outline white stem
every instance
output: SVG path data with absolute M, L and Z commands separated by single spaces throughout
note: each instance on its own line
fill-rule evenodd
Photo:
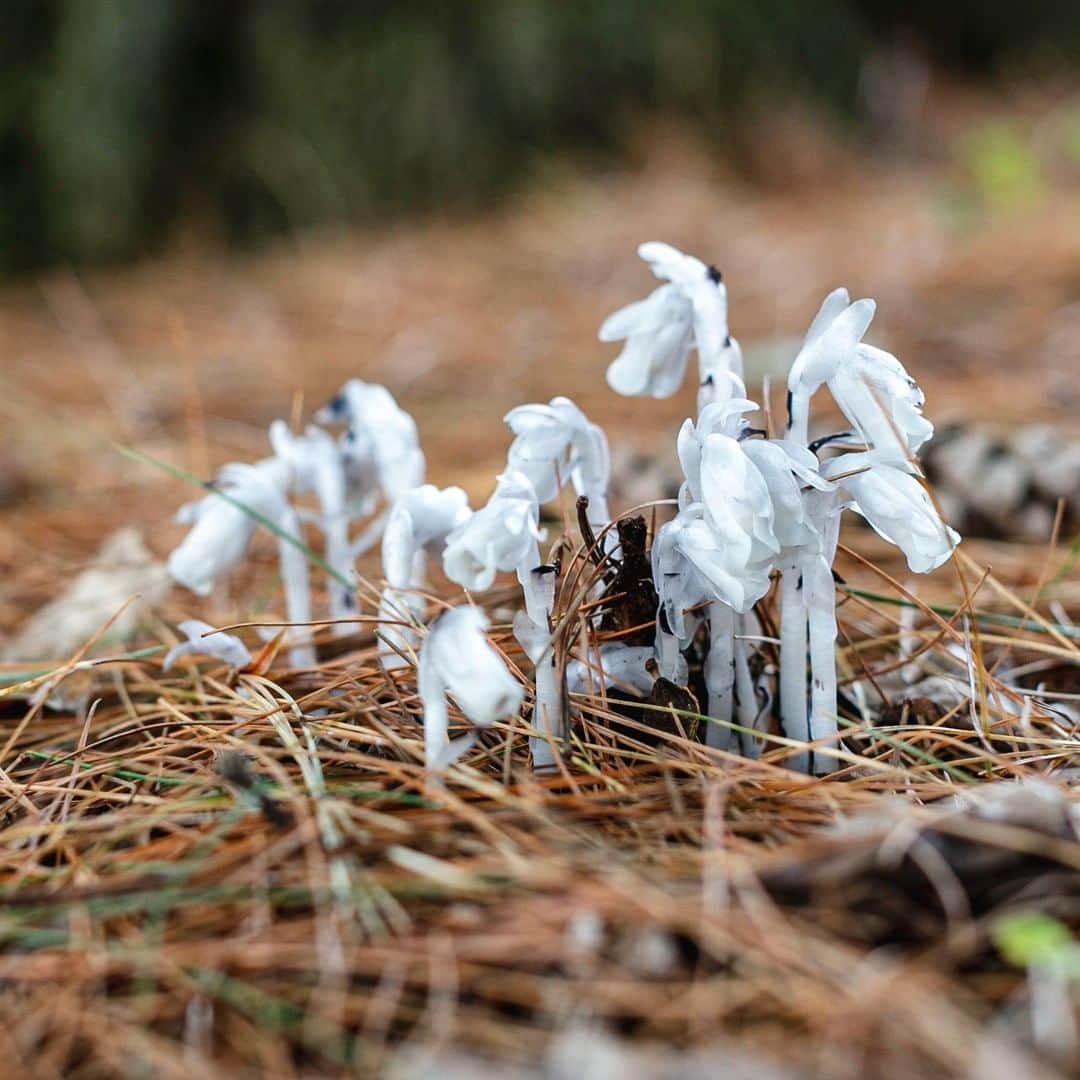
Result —
M 555 745 L 565 737 L 565 724 L 561 689 L 558 683 L 552 650 L 548 648 L 538 659 L 535 665 L 536 687 L 534 725 L 543 735 L 531 737 L 530 745 L 534 770 L 543 771 L 554 769 L 556 762 Z
M 807 614 L 801 582 L 802 572 L 798 565 L 789 565 L 782 569 L 781 580 L 780 641 L 780 715 L 782 731 L 787 738 L 804 742 L 808 740 L 810 732 L 807 710 Z M 787 758 L 788 767 L 800 772 L 809 772 L 809 754 L 802 753 Z
M 305 554 L 284 538 L 279 537 L 279 562 L 285 597 L 287 622 L 307 625 L 311 620 L 311 607 L 308 564 Z M 292 644 L 289 654 L 291 665 L 295 667 L 310 667 L 316 664 L 316 653 L 311 641 L 311 631 L 310 626 L 303 625 L 290 628 L 287 635 Z M 299 540 L 302 536 L 299 519 L 292 508 L 288 507 L 282 514 L 278 523 L 281 530 Z
M 801 389 L 790 392 L 789 402 L 790 414 L 789 420 L 790 424 L 784 438 L 800 446 L 806 446 L 808 442 L 809 415 L 810 395 Z
M 349 521 L 342 515 L 323 522 L 326 535 L 326 560 L 329 566 L 351 584 L 347 586 L 335 578 L 331 578 L 328 584 L 328 609 L 330 618 L 336 620 L 348 619 L 356 616 L 355 573 L 347 532 Z M 331 633 L 335 636 L 344 636 L 353 632 L 355 628 L 346 622 L 334 622 Z
M 665 678 L 681 686 L 686 685 L 688 675 L 686 662 L 681 652 L 679 639 L 673 634 L 665 632 L 661 626 L 658 617 L 655 642 L 655 652 L 660 675 Z
M 739 725 L 744 729 L 756 729 L 758 712 L 756 694 L 749 664 L 749 648 L 747 642 L 738 637 L 734 638 L 734 663 L 737 717 Z M 760 742 L 746 730 L 738 731 L 741 752 L 746 757 L 756 759 L 760 753 Z M 747 628 L 747 616 L 739 615 L 736 624 L 738 633 L 745 633 Z
M 735 668 L 734 663 L 734 610 L 717 600 L 709 605 L 710 648 L 705 663 L 705 680 L 708 693 L 708 712 L 712 722 L 708 724 L 706 741 L 708 746 L 719 749 L 728 749 L 733 741 L 733 732 L 729 725 L 733 718 Z
M 811 695 L 810 736 L 813 741 L 824 740 L 822 746 L 836 746 L 838 741 L 836 649 L 837 625 L 835 613 L 835 590 L 830 568 L 822 558 L 807 565 L 810 656 L 811 660 Z M 814 772 L 820 775 L 833 771 L 837 760 L 830 755 L 818 752 L 813 755 Z
M 533 724 L 543 735 L 529 738 L 534 770 L 546 772 L 556 765 L 556 753 L 552 740 L 562 740 L 565 736 L 564 687 L 555 669 L 550 628 L 550 619 L 554 604 L 555 582 L 554 573 L 537 573 L 535 568 L 540 564 L 539 550 L 534 544 L 534 549 L 519 567 L 517 573 L 524 592 L 525 610 L 515 621 L 515 635 L 534 665 L 535 677 L 535 700 Z

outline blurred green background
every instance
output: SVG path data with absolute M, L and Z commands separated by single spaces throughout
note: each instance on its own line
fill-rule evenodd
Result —
M 1080 5 L 1036 0 L 1023 5 L 997 0 L 894 4 L 866 0 L 422 0 L 362 3 L 326 0 L 5 0 L 0 13 L 0 272 L 24 271 L 65 261 L 79 265 L 126 259 L 156 250 L 183 226 L 195 226 L 238 247 L 320 223 L 363 220 L 399 210 L 477 204 L 509 191 L 550 155 L 565 149 L 613 160 L 628 146 L 636 122 L 656 111 L 676 112 L 700 128 L 727 158 L 736 160 L 748 102 L 795 95 L 857 129 L 870 123 L 859 107 L 858 85 L 869 56 L 902 40 L 943 68 L 978 77 L 1071 63 L 1080 52 Z

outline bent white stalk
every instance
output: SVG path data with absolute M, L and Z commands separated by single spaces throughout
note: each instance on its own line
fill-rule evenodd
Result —
M 295 667 L 315 666 L 316 661 L 315 646 L 311 643 L 312 631 L 310 625 L 312 619 L 308 564 L 306 554 L 283 537 L 278 540 L 280 569 L 285 597 L 287 621 L 292 624 L 286 637 L 290 642 L 289 657 L 291 665 Z M 303 541 L 299 518 L 292 506 L 286 506 L 282 511 L 278 524 L 282 531 L 297 540 Z

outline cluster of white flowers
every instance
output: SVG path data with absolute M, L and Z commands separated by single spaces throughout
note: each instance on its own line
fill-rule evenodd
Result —
M 780 643 L 779 723 L 788 740 L 813 746 L 788 758 L 793 768 L 826 772 L 833 766 L 837 729 L 835 590 L 832 571 L 842 510 L 851 508 L 904 553 L 913 572 L 925 573 L 946 561 L 960 538 L 941 521 L 923 484 L 915 455 L 934 431 L 921 412 L 924 396 L 895 356 L 862 342 L 876 309 L 873 300 L 851 300 L 843 288 L 827 295 L 789 371 L 787 429 L 775 439 L 748 417 L 759 407 L 747 398 L 740 347 L 729 331 L 727 291 L 718 270 L 663 243 L 642 244 L 639 254 L 663 282 L 650 296 L 611 315 L 600 328 L 600 340 L 626 343 L 607 371 L 607 383 L 620 394 L 666 397 L 680 389 L 692 351 L 698 358 L 697 417 L 685 420 L 674 446 L 684 475 L 676 513 L 652 537 L 651 564 L 657 599 L 654 645 L 606 643 L 599 652 L 586 640 L 555 648 L 559 564 L 543 561 L 540 511 L 569 485 L 580 498 L 582 530 L 602 537 L 590 555 L 615 574 L 623 558 L 607 510 L 610 457 L 604 432 L 565 396 L 512 409 L 504 418 L 513 436 L 505 466 L 486 505 L 473 512 L 462 489 L 427 485 L 416 426 L 385 388 L 352 379 L 315 420 L 346 425 L 338 438 L 316 424 L 297 436 L 280 420 L 270 427 L 272 458 L 223 468 L 206 497 L 180 512 L 193 529 L 168 560 L 174 578 L 200 595 L 240 560 L 259 522 L 278 534 L 289 621 L 311 623 L 308 570 L 299 540 L 302 520 L 314 520 L 325 536 L 330 619 L 356 617 L 354 559 L 381 536 L 384 585 L 378 603 L 382 663 L 388 668 L 414 665 L 425 710 L 426 764 L 441 769 L 468 743 L 449 744 L 447 694 L 470 722 L 481 727 L 519 711 L 524 690 L 486 637 L 487 617 L 470 604 L 452 607 L 424 629 L 427 557 L 440 557 L 447 578 L 472 592 L 490 589 L 500 572 L 515 572 L 525 599 L 513 632 L 535 671 L 531 748 L 535 768 L 553 767 L 566 733 L 569 693 L 609 678 L 638 694 L 647 693 L 655 673 L 685 685 L 688 651 L 708 641 L 704 662 L 708 745 L 755 755 L 768 719 L 752 654 L 761 628 L 754 611 L 778 579 Z M 810 441 L 810 400 L 826 386 L 852 429 Z M 204 650 L 212 628 L 195 623 L 171 657 Z M 301 625 L 292 639 L 294 664 L 314 660 L 308 629 Z M 313 493 L 318 511 L 296 511 L 291 497 Z M 353 524 L 368 518 L 360 537 L 351 536 Z M 245 659 L 233 648 L 229 663 Z

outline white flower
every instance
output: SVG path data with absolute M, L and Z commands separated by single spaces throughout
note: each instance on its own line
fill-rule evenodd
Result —
M 750 566 L 733 551 L 734 546 L 720 537 L 705 518 L 704 509 L 700 504 L 694 504 L 680 511 L 676 518 L 659 529 L 652 545 L 653 575 L 659 601 L 671 633 L 684 643 L 691 636 L 686 626 L 685 611 L 708 600 L 719 599 L 738 612 L 745 612 L 769 590 L 768 564 Z
M 469 721 L 479 726 L 487 726 L 518 711 L 524 696 L 522 687 L 509 671 L 499 653 L 490 645 L 484 633 L 489 624 L 486 615 L 472 606 L 460 606 L 445 611 L 431 626 L 420 652 L 418 671 L 418 688 L 424 708 L 425 742 L 425 758 L 429 769 L 445 763 L 448 747 L 448 719 L 445 696 L 449 692 Z
M 637 252 L 650 266 L 656 276 L 670 282 L 683 290 L 692 306 L 694 343 L 699 353 L 702 381 L 709 374 L 732 371 L 730 364 L 734 354 L 728 332 L 728 312 L 726 288 L 718 269 L 665 243 L 653 241 L 641 244 Z M 741 369 L 733 372 L 741 376 Z M 737 355 L 741 366 L 741 353 Z
M 933 434 L 933 424 L 922 415 L 924 394 L 896 357 L 886 351 L 861 343 L 853 352 L 845 355 L 828 381 L 830 392 L 863 441 L 876 449 L 892 449 L 901 460 L 916 453 Z
M 785 562 L 807 553 L 820 553 L 822 546 L 821 538 L 813 522 L 802 491 L 804 483 L 820 491 L 833 486 L 819 475 L 817 458 L 806 448 L 771 440 L 750 438 L 741 443 L 743 452 L 755 466 L 765 481 L 773 506 L 773 531 L 781 550 L 776 561 Z
M 745 452 L 739 441 L 725 434 L 711 434 L 705 438 L 702 448 L 700 467 L 701 496 L 707 522 L 725 546 L 729 564 L 735 573 L 759 574 L 763 565 L 766 582 L 768 575 L 768 565 L 781 549 L 773 529 L 774 511 L 768 487 L 763 476 Z M 739 611 L 746 611 L 747 607 L 731 604 Z
M 455 486 L 440 489 L 429 483 L 415 488 L 396 502 L 390 512 L 382 542 L 382 556 L 383 574 L 389 584 L 401 588 L 414 587 L 423 581 L 423 572 L 417 572 L 417 558 L 422 560 L 425 554 L 437 554 L 449 534 L 466 523 L 472 516 L 465 490 Z
M 598 425 L 591 422 L 571 400 L 561 396 L 552 399 L 548 405 L 530 404 L 513 408 L 503 419 L 516 436 L 508 452 L 508 469 L 521 472 L 530 479 L 540 503 L 549 502 L 557 496 L 560 484 L 571 480 L 577 494 L 589 496 L 591 516 L 606 517 L 606 496 L 610 470 L 610 458 L 606 436 Z
M 359 488 L 375 476 L 387 499 L 392 503 L 424 481 L 425 461 L 420 447 L 416 425 L 412 417 L 399 407 L 392 394 L 383 386 L 352 378 L 346 383 L 339 394 L 315 416 L 320 423 L 344 421 L 348 429 L 342 443 L 342 449 L 354 489 L 353 498 L 361 498 L 368 492 Z
M 827 463 L 823 470 L 828 477 L 862 468 L 866 470 L 846 477 L 840 482 L 853 499 L 853 506 L 884 539 L 900 548 L 906 556 L 909 568 L 915 573 L 926 573 L 943 564 L 960 541 L 960 535 L 942 522 L 922 484 L 907 468 L 884 462 L 877 451 L 844 455 Z
M 539 561 L 537 542 L 544 537 L 538 526 L 539 512 L 536 494 L 528 478 L 520 472 L 507 472 L 498 478 L 496 488 L 488 503 L 449 535 L 443 555 L 444 569 L 450 579 L 471 590 L 485 590 L 490 588 L 498 571 L 518 570 L 527 572 L 529 561 L 535 566 Z
M 221 469 L 212 486 L 230 499 L 214 493 L 181 508 L 177 515 L 177 521 L 193 526 L 181 544 L 170 554 L 167 565 L 170 575 L 178 582 L 199 595 L 209 595 L 215 579 L 235 566 L 243 557 L 257 522 L 229 498 L 277 524 L 288 509 L 284 493 L 288 478 L 287 466 L 276 459 L 267 459 L 256 464 L 228 464 Z
M 163 671 L 168 671 L 180 657 L 192 655 L 203 655 L 215 657 L 234 669 L 242 669 L 251 664 L 252 658 L 244 643 L 237 637 L 217 630 L 209 624 L 197 619 L 190 619 L 180 623 L 177 628 L 189 639 L 172 647 L 165 655 L 162 666 Z
M 789 410 L 789 438 L 802 444 L 807 441 L 809 401 L 814 392 L 834 375 L 840 363 L 853 354 L 874 316 L 876 305 L 872 299 L 860 299 L 851 304 L 846 288 L 837 288 L 826 297 L 806 334 L 804 342 L 791 367 L 788 378 Z
M 667 244 L 652 241 L 639 246 L 638 252 L 657 276 L 668 281 L 649 296 L 614 313 L 602 324 L 599 335 L 601 341 L 627 340 L 623 351 L 608 369 L 607 380 L 612 389 L 623 395 L 647 395 L 659 398 L 671 396 L 681 385 L 690 348 L 696 344 L 699 355 L 702 382 L 726 372 L 741 374 L 741 353 L 728 335 L 726 289 L 717 270 Z
M 711 434 L 723 434 L 736 437 L 749 426 L 742 414 L 759 408 L 754 402 L 740 396 L 709 404 L 702 410 L 696 423 L 689 418 L 684 421 L 677 438 L 677 454 L 686 479 L 679 496 L 681 506 L 702 501 L 701 486 L 701 460 L 705 441 Z
M 646 299 L 624 307 L 607 318 L 600 327 L 599 338 L 602 342 L 626 341 L 623 350 L 606 371 L 607 382 L 614 391 L 625 396 L 649 396 L 663 399 L 674 394 L 682 384 L 692 342 L 693 326 L 693 305 L 680 289 L 673 285 L 657 287 Z

